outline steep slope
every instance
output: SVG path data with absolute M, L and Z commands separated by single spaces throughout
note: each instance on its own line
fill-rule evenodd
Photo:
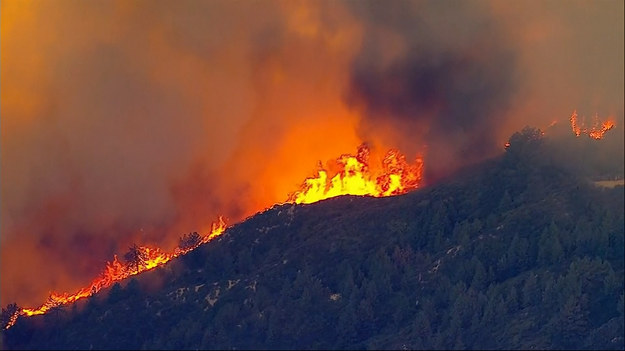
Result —
M 3 347 L 15 349 L 86 349 L 317 348 L 580 348 L 623 349 L 624 200 L 623 187 L 597 187 L 580 167 L 571 165 L 558 147 L 546 142 L 533 130 L 527 129 L 514 135 L 505 155 L 463 171 L 433 187 L 391 198 L 341 197 L 307 205 L 279 205 L 230 228 L 222 237 L 171 263 L 70 308 L 59 309 L 43 316 L 23 319 L 4 333 Z

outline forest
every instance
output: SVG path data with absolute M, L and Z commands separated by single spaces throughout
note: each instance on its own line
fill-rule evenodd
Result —
M 84 302 L 57 308 L 42 316 L 23 318 L 2 334 L 2 348 L 11 349 L 624 349 L 624 186 L 602 187 L 596 181 L 623 178 L 623 136 L 615 134 L 600 141 L 584 138 L 547 137 L 538 129 L 527 127 L 511 136 L 508 148 L 499 156 L 463 169 L 433 185 L 399 196 L 383 198 L 344 196 L 306 205 L 277 205 L 228 229 L 224 235 L 165 265 L 118 284 Z M 192 234 L 184 234 L 185 240 L 192 240 Z

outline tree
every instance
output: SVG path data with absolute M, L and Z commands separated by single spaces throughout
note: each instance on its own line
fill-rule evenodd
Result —
M 475 271 L 472 280 L 471 285 L 475 290 L 480 291 L 486 287 L 488 278 L 487 273 L 484 266 L 478 258 L 474 256 L 475 257 L 471 260 L 475 262 Z
M 44 320 L 49 327 L 53 328 L 59 325 L 62 319 L 66 317 L 67 313 L 63 305 L 56 305 L 56 306 L 52 306 L 44 316 Z
M 558 229 L 554 225 L 550 225 L 550 227 L 546 228 L 543 231 L 539 240 L 539 246 L 538 257 L 539 263 L 544 264 L 555 264 L 560 262 L 563 258 L 564 253 L 559 237 L 560 237 Z
M 621 294 L 617 305 L 617 309 L 618 311 L 620 316 L 621 330 L 622 330 L 624 326 L 625 316 L 625 296 L 622 292 Z
M 499 205 L 499 209 L 503 212 L 508 210 L 512 207 L 513 201 L 509 193 L 508 189 L 506 189 L 503 194 L 500 200 Z M 495 220 L 491 218 L 494 218 L 494 215 L 490 214 L 489 217 L 491 216 L 493 217 L 489 218 L 490 221 L 494 222 Z
M 121 300 L 122 300 L 123 296 L 121 284 L 117 281 L 111 288 L 109 292 L 108 298 L 108 302 L 111 303 L 115 303 Z
M 355 287 L 354 276 L 352 268 L 350 264 L 345 259 L 341 265 L 340 273 L 343 273 L 339 275 L 341 279 L 339 281 L 339 292 L 344 296 L 349 296 Z
M 124 256 L 125 260 L 129 266 L 135 266 L 135 272 L 139 274 L 140 268 L 146 262 L 147 258 L 142 248 L 135 244 L 133 244 L 129 249 L 129 250 Z
M 5 329 L 11 325 L 15 322 L 19 314 L 20 309 L 16 303 L 10 303 L 12 304 L 8 304 L 6 308 L 2 308 L 1 319 L 1 321 L 0 321 L 2 329 Z
M 588 296 L 585 294 L 570 296 L 555 318 L 554 324 L 556 333 L 554 336 L 556 342 L 560 342 L 564 347 L 569 348 L 579 345 L 579 343 L 586 335 L 588 331 L 589 320 L 588 319 L 589 314 L 588 305 Z
M 523 308 L 539 304 L 540 302 L 540 291 L 539 289 L 536 275 L 534 273 L 530 273 L 529 277 L 525 281 L 522 291 L 522 306 Z
M 509 144 L 506 149 L 507 155 L 522 156 L 528 157 L 530 159 L 538 153 L 539 147 L 543 141 L 543 132 L 539 129 L 527 126 L 520 132 L 514 133 L 509 140 Z
M 508 288 L 510 289 L 506 297 L 505 302 L 507 309 L 508 312 L 513 313 L 517 311 L 519 306 L 519 302 L 518 295 L 516 288 L 513 285 Z
M 191 232 L 193 233 L 184 234 L 181 238 L 180 236 L 178 247 L 183 250 L 188 250 L 193 248 L 197 246 L 201 242 L 202 238 L 197 232 Z

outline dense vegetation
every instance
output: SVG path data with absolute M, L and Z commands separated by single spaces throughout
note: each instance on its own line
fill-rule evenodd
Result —
M 588 166 L 588 157 L 571 157 L 571 147 L 542 138 L 539 132 L 528 128 L 513 136 L 505 155 L 461 172 L 435 186 L 393 198 L 341 197 L 310 205 L 280 205 L 259 214 L 228 230 L 224 236 L 161 268 L 119 285 L 79 306 L 61 308 L 41 317 L 23 318 L 3 335 L 4 347 L 35 349 L 194 349 L 216 348 L 327 349 L 401 348 L 506 349 L 624 349 L 624 187 L 604 188 L 592 184 L 598 168 Z M 622 156 L 615 161 L 601 164 L 601 175 L 622 176 Z M 574 139 L 579 152 L 604 153 L 595 141 Z

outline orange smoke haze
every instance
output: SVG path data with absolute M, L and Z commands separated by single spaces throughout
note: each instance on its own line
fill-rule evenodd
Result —
M 323 163 L 355 150 L 363 141 L 371 146 L 372 163 L 379 163 L 388 149 L 398 148 L 411 164 L 419 154 L 424 156 L 426 184 L 464 164 L 496 154 L 510 134 L 529 124 L 545 125 L 554 119 L 567 121 L 573 109 L 615 117 L 617 126 L 623 124 L 623 3 L 619 1 L 469 2 L 399 2 L 382 8 L 378 1 L 89 1 L 71 0 L 5 1 L 0 4 L 1 262 L 0 302 L 34 306 L 45 300 L 50 291 L 74 291 L 88 283 L 115 253 L 122 253 L 132 244 L 159 246 L 169 252 L 183 233 L 209 231 L 212 219 L 223 214 L 231 224 L 283 200 Z

